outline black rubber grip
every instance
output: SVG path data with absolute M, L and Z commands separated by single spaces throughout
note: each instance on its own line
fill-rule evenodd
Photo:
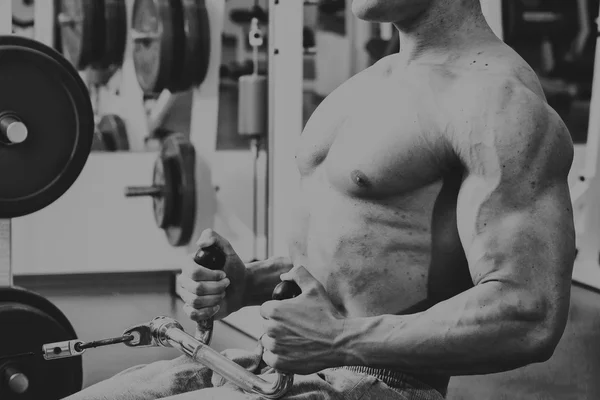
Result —
M 209 269 L 214 270 L 223 270 L 226 260 L 226 256 L 224 252 L 215 244 L 205 248 L 200 248 L 196 253 L 193 259 L 195 263 Z
M 282 300 L 291 299 L 301 294 L 302 292 L 299 286 L 293 281 L 283 281 L 277 285 L 273 292 L 272 297 L 273 300 Z

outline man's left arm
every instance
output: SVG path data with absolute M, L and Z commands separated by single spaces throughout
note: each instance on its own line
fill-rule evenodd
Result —
M 571 276 L 575 254 L 575 245 L 572 206 L 567 180 L 573 157 L 572 141 L 559 117 L 532 93 L 520 89 L 497 95 L 506 97 L 501 109 L 491 110 L 485 118 L 486 131 L 468 134 L 454 144 L 466 170 L 457 205 L 458 229 L 468 261 L 474 287 L 421 313 L 404 316 L 385 316 L 347 320 L 337 345 L 345 355 L 345 364 L 400 368 L 409 372 L 425 372 L 452 375 L 486 374 L 504 371 L 547 360 L 553 353 L 564 331 L 570 300 Z

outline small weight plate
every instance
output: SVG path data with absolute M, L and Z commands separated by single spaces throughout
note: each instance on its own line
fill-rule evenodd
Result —
M 180 133 L 173 133 L 164 139 L 161 149 L 160 156 L 163 162 L 170 165 L 172 173 L 165 176 L 173 182 L 169 184 L 173 187 L 174 199 L 173 218 L 169 225 L 164 228 L 169 243 L 174 247 L 183 246 L 189 243 L 195 227 L 196 207 L 195 157 L 195 150 L 192 144 L 186 136 Z
M 45 361 L 41 352 L 43 344 L 60 341 L 77 339 L 74 329 L 64 314 L 50 301 L 35 293 L 19 288 L 10 288 L 2 287 L 0 291 L 0 325 L 2 329 L 2 340 L 0 340 L 0 399 L 5 400 L 36 400 L 40 399 L 59 400 L 81 390 L 83 381 L 82 358 L 77 357 Z M 24 375 L 28 382 L 27 390 L 20 394 L 15 393 L 7 383 L 7 373 L 9 368 Z M 33 356 L 10 358 L 11 355 L 33 352 Z
M 205 79 L 208 69 L 210 58 L 210 27 L 208 13 L 205 2 L 205 0 L 181 0 L 183 22 L 181 26 L 184 28 L 183 53 L 181 58 L 180 73 L 175 76 L 169 89 L 173 92 L 187 91 L 192 86 L 201 84 Z
M 0 175 L 0 218 L 13 218 L 32 213 L 41 209 L 52 203 L 68 190 L 78 177 L 84 166 L 90 153 L 94 132 L 94 117 L 89 94 L 85 85 L 72 65 L 54 50 L 40 42 L 27 38 L 11 35 L 0 37 L 0 94 L 0 114 L 9 113 L 16 115 L 27 127 L 28 135 L 24 142 L 12 145 L 0 144 L 0 170 L 5 172 Z
M 61 28 L 61 35 L 63 55 L 79 70 L 83 70 L 96 60 L 94 58 L 103 53 L 104 39 L 104 15 L 103 10 L 104 4 L 104 0 L 61 0 L 60 7 L 60 11 L 57 21 Z
M 112 66 L 120 66 L 123 61 L 127 38 L 127 20 L 125 0 L 104 0 L 105 41 L 104 46 L 104 52 L 99 63 L 101 67 L 106 68 Z
M 91 152 L 103 152 L 108 151 L 106 148 L 102 134 L 96 129 L 95 131 L 91 148 Z
M 159 93 L 168 86 L 169 82 L 172 77 L 175 66 L 176 33 L 173 24 L 173 11 L 170 0 L 135 0 L 133 7 L 132 23 L 133 55 L 134 66 L 138 82 L 142 90 L 147 94 Z
M 97 128 L 101 135 L 106 151 L 127 151 L 130 149 L 125 122 L 117 115 L 109 114 L 103 116 L 98 123 Z

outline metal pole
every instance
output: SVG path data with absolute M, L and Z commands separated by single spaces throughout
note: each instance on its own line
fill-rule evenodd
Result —
M 12 265 L 12 260 L 11 249 L 12 245 L 11 236 L 11 219 L 0 219 L 0 287 L 13 286 Z

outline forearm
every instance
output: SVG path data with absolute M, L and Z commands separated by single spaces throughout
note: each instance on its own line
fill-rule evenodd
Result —
M 552 342 L 548 339 L 544 305 L 525 294 L 506 289 L 498 282 L 490 282 L 476 287 L 418 314 L 402 316 L 387 315 L 367 318 L 349 319 L 345 321 L 338 345 L 345 355 L 346 365 L 364 365 L 381 368 L 393 367 L 416 373 L 429 373 L 449 375 L 471 375 L 501 372 L 524 366 L 536 362 L 544 361 L 553 350 Z
M 261 305 L 265 302 L 271 300 L 272 293 L 275 287 L 281 282 L 280 275 L 291 270 L 293 265 L 290 259 L 286 257 L 273 257 L 265 260 L 247 264 L 246 287 L 245 306 L 254 306 Z

